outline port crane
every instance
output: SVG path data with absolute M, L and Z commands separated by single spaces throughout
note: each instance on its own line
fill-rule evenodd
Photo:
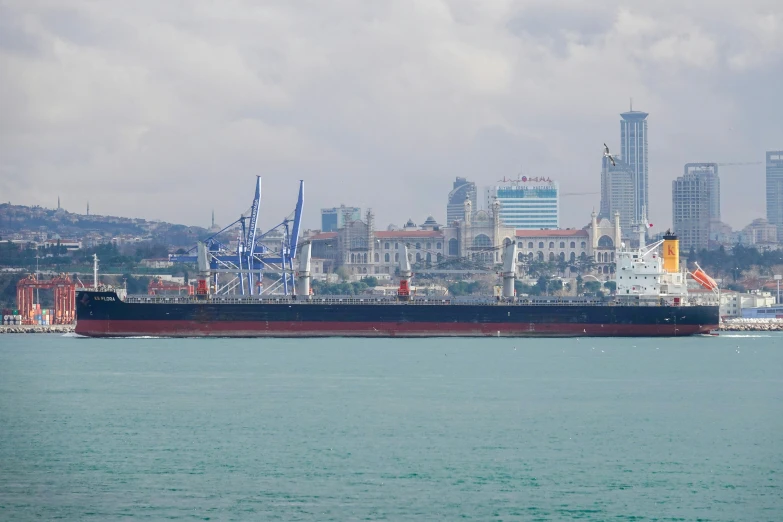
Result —
M 261 177 L 257 176 L 253 201 L 248 215 L 243 214 L 236 220 L 203 240 L 209 252 L 212 294 L 229 294 L 256 295 L 276 293 L 287 295 L 293 290 L 295 273 L 293 264 L 297 254 L 297 246 L 300 233 L 303 204 L 303 181 L 300 180 L 297 202 L 294 211 L 279 223 L 265 232 L 258 234 L 258 220 L 261 197 Z M 170 255 L 170 261 L 177 263 L 197 263 L 197 246 L 194 246 L 183 255 Z M 233 230 L 237 231 L 236 246 L 227 245 L 220 240 Z M 264 275 L 275 274 L 278 278 L 262 285 Z M 228 274 L 228 280 L 219 276 Z

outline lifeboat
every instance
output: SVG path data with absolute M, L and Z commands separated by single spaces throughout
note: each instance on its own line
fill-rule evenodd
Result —
M 690 273 L 691 277 L 703 287 L 708 290 L 715 290 L 719 287 L 715 280 L 705 273 L 697 263 L 697 270 Z

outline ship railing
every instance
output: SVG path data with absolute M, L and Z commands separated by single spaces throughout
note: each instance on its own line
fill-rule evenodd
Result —
M 284 304 L 295 305 L 318 304 L 381 305 L 429 306 L 440 305 L 473 306 L 477 305 L 490 306 L 596 306 L 608 304 L 605 300 L 595 299 L 565 299 L 554 297 L 520 298 L 515 300 L 503 299 L 427 298 L 417 298 L 404 301 L 386 297 L 381 298 L 365 297 L 312 297 L 308 299 L 298 299 L 282 296 L 278 298 L 272 297 L 257 298 L 238 296 L 223 296 L 200 299 L 189 296 L 154 296 L 138 295 L 125 298 L 125 303 L 162 304 L 245 304 L 249 305 L 270 304 Z

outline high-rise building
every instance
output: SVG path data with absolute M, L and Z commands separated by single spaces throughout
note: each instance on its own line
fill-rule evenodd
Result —
M 721 205 L 720 182 L 717 163 L 687 163 L 684 168 L 684 175 L 690 173 L 705 178 L 707 184 L 707 188 L 709 203 L 709 238 L 714 239 L 720 236 L 722 229 L 726 227 L 721 221 Z
M 338 207 L 326 209 L 321 209 L 321 230 L 324 232 L 333 232 L 338 230 L 344 228 L 346 223 L 361 220 L 361 209 L 356 207 L 348 207 L 342 205 Z
M 687 165 L 685 174 L 672 182 L 672 200 L 673 230 L 679 237 L 681 249 L 686 252 L 692 249 L 698 251 L 707 247 L 710 233 L 710 214 L 711 208 L 710 177 L 697 171 L 688 171 Z
M 709 195 L 709 216 L 711 221 L 721 222 L 721 207 L 720 182 L 717 163 L 687 163 L 684 168 L 684 174 L 692 173 L 706 179 L 707 183 L 707 188 Z
M 599 216 L 613 221 L 616 211 L 620 216 L 620 224 L 622 236 L 630 239 L 634 230 L 635 202 L 636 187 L 635 182 L 635 175 L 633 169 L 619 157 L 615 157 L 615 166 L 610 162 L 608 158 L 604 157 L 602 166 L 601 185 L 601 203 Z
M 632 110 L 621 114 L 621 146 L 620 155 L 633 171 L 635 178 L 634 213 L 633 219 L 634 223 L 641 223 L 645 210 L 648 217 L 650 213 L 648 197 L 648 164 L 647 113 Z
M 778 239 L 783 238 L 783 150 L 766 151 L 766 202 L 767 220 L 770 225 L 776 225 L 778 228 Z
M 505 226 L 520 229 L 534 230 L 559 228 L 559 184 L 548 178 L 523 176 L 512 184 L 491 187 L 487 189 L 488 208 L 492 208 L 491 202 L 496 199 L 500 204 L 499 213 L 500 222 Z
M 462 177 L 457 177 L 453 184 L 453 188 L 448 196 L 447 207 L 447 217 L 446 224 L 449 225 L 464 218 L 464 203 L 466 199 L 470 199 L 473 209 L 477 209 L 477 192 L 475 183 L 467 181 L 467 179 Z

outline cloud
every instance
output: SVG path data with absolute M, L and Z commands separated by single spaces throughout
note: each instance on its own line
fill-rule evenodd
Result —
M 374 208 L 379 226 L 432 215 L 445 220 L 445 199 L 454 176 L 466 176 L 483 186 L 522 172 L 557 178 L 565 192 L 599 192 L 601 143 L 619 147 L 619 116 L 633 96 L 635 108 L 649 112 L 651 215 L 653 223 L 671 222 L 671 183 L 688 161 L 761 161 L 765 150 L 783 146 L 782 109 L 774 85 L 783 85 L 783 9 L 774 1 L 750 0 L 740 4 L 702 0 L 681 4 L 672 0 L 632 5 L 617 1 L 417 1 L 367 2 L 362 0 L 267 2 L 240 1 L 109 2 L 0 1 L 0 200 L 53 206 L 59 194 L 67 209 L 81 210 L 88 199 L 94 211 L 206 225 L 213 207 L 222 223 L 231 220 L 250 205 L 254 175 L 263 175 L 262 223 L 274 225 L 294 207 L 298 179 L 306 182 L 306 226 L 318 227 L 318 209 L 346 203 Z M 763 214 L 764 171 L 761 165 L 723 170 L 723 216 L 737 227 Z M 598 203 L 597 194 L 563 199 L 562 226 L 583 226 Z

